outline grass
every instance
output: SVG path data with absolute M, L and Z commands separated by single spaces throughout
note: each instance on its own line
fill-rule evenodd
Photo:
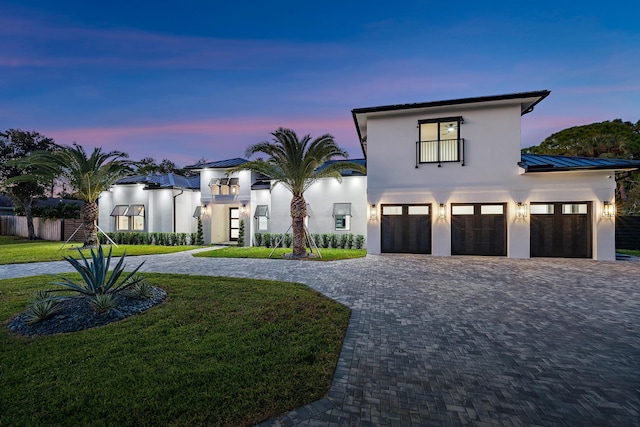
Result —
M 211 257 L 234 258 L 268 258 L 273 248 L 257 247 L 227 247 L 194 254 L 197 257 Z M 308 258 L 309 260 L 318 261 L 330 261 L 357 258 L 366 256 L 366 249 L 320 249 L 321 258 Z M 292 253 L 292 248 L 277 248 L 271 258 L 274 259 L 282 259 L 282 255 L 288 253 Z
M 64 242 L 38 241 L 31 241 L 12 236 L 0 236 L 0 242 L 2 254 L 0 258 L 0 264 L 8 264 L 38 262 L 53 261 L 58 261 L 63 260 L 63 256 L 71 256 L 78 259 L 77 247 L 82 247 L 81 243 L 75 242 L 69 244 L 62 249 L 60 249 Z M 197 248 L 200 246 L 168 246 L 146 245 L 118 245 L 118 247 L 113 246 L 113 256 L 119 256 L 126 251 L 128 256 L 159 254 L 178 252 Z M 82 250 L 86 257 L 90 254 L 90 250 Z
M 70 334 L 36 337 L 23 337 L 11 335 L 6 327 L 9 320 L 25 309 L 30 296 L 51 279 L 44 276 L 0 281 L 0 425 L 250 425 L 313 401 L 325 395 L 329 388 L 348 322 L 349 309 L 302 285 L 282 282 L 161 274 L 145 274 L 151 284 L 163 287 L 170 294 L 164 303 L 144 313 L 107 326 Z
M 640 250 L 631 250 L 617 249 L 616 252 L 619 253 L 633 256 L 640 257 Z

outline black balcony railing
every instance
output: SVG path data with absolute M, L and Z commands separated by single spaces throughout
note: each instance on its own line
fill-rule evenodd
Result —
M 416 141 L 416 169 L 418 165 L 424 163 L 437 163 L 440 168 L 442 162 L 461 162 L 461 165 L 464 166 L 464 138 L 457 138 L 455 139 L 448 139 L 421 141 Z

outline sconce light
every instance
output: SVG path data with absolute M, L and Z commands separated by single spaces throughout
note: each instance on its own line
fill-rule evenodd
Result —
M 607 218 L 611 218 L 615 217 L 615 204 L 607 201 L 603 201 L 603 207 L 602 216 Z
M 520 202 L 519 201 L 516 205 L 516 218 L 523 219 L 527 217 L 528 215 L 528 205 L 524 203 Z
M 246 204 L 242 204 L 242 206 L 240 210 L 240 214 L 242 218 L 243 217 L 246 215 Z
M 208 206 L 208 202 L 204 202 L 203 205 L 202 212 L 205 216 L 207 214 Z
M 441 203 L 440 205 L 439 203 L 438 214 L 440 220 L 444 220 L 446 217 L 446 205 Z
M 370 220 L 374 221 L 377 220 L 377 213 L 376 206 L 375 204 L 371 204 L 370 207 Z

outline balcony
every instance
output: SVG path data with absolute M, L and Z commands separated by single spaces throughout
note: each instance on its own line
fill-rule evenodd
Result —
M 443 162 L 461 162 L 461 165 L 464 166 L 464 138 L 456 138 L 454 139 L 447 139 L 420 141 L 416 142 L 416 163 L 415 167 L 418 168 L 419 164 L 430 163 L 437 163 L 439 168 Z

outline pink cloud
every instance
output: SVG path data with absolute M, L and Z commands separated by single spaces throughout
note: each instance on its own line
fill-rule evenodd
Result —
M 106 150 L 117 150 L 127 152 L 134 161 L 149 156 L 157 160 L 168 158 L 181 165 L 193 163 L 199 159 L 218 160 L 235 157 L 243 157 L 245 149 L 250 145 L 265 140 L 271 139 L 270 133 L 281 126 L 291 128 L 301 135 L 309 134 L 313 137 L 326 133 L 331 133 L 341 147 L 349 151 L 352 157 L 362 157 L 355 129 L 350 115 L 346 114 L 342 117 L 304 117 L 290 118 L 274 117 L 240 117 L 194 121 L 158 122 L 150 122 L 133 125 L 123 125 L 88 127 L 43 129 L 42 133 L 53 138 L 60 144 L 69 144 L 76 142 L 88 149 L 99 146 Z

